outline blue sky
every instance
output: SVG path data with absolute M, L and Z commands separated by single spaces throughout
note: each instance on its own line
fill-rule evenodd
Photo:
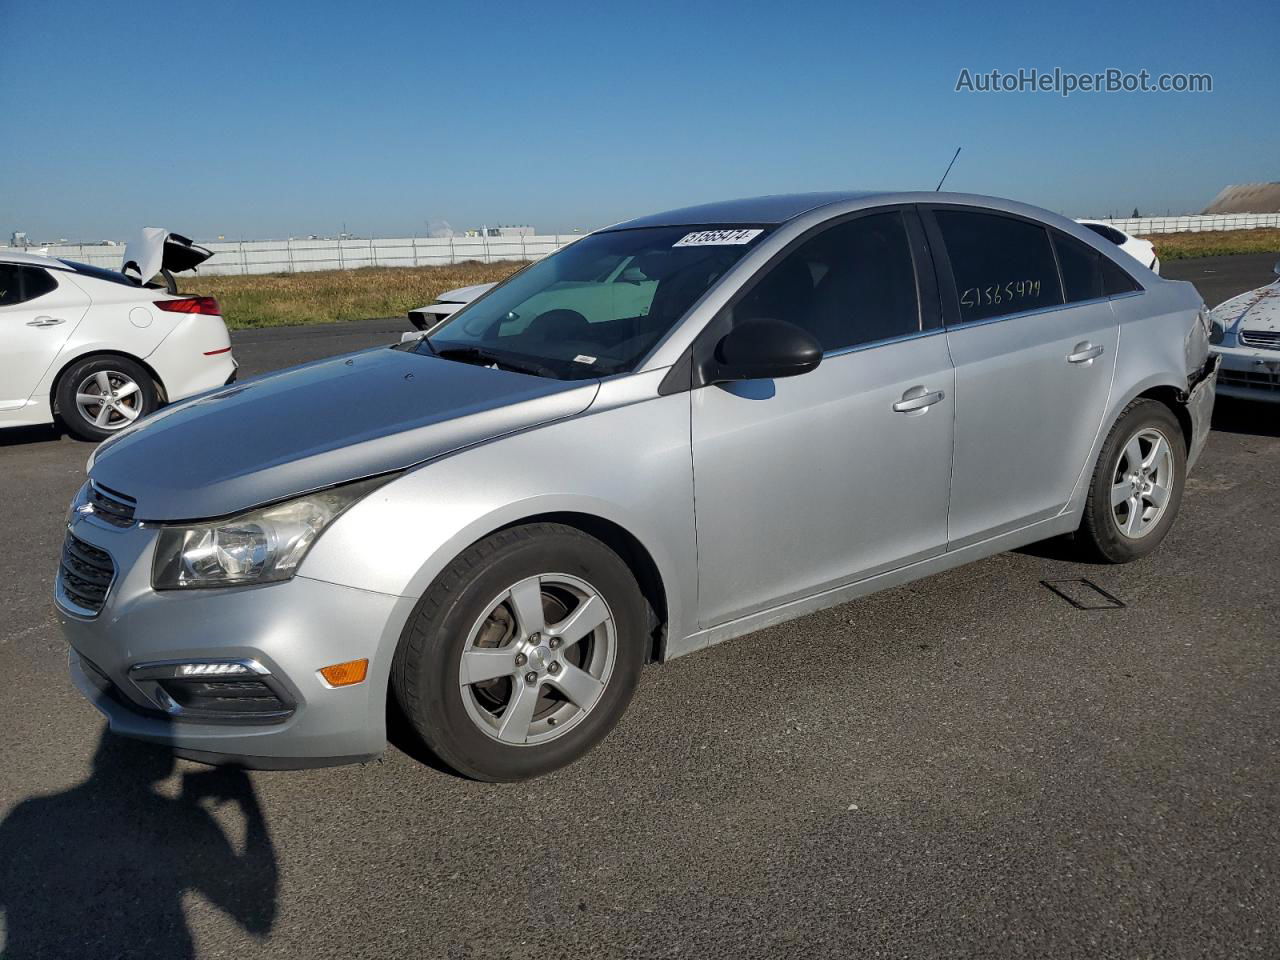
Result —
M 933 187 L 956 145 L 964 146 L 947 188 L 1014 197 L 1074 215 L 1199 211 L 1223 184 L 1280 179 L 1280 59 L 1274 56 L 1275 2 L 1218 7 L 1208 3 L 1065 3 L 1044 11 L 1025 4 L 956 5 L 746 2 L 541 3 L 311 2 L 118 3 L 0 1 L 0 34 L 4 39 L 0 108 L 7 130 L 0 147 L 0 243 L 16 228 L 37 239 L 121 237 L 145 222 L 208 239 L 350 232 L 391 236 L 425 232 L 427 219 L 443 218 L 459 229 L 484 223 L 531 223 L 544 232 L 593 227 L 671 206 L 736 196 L 810 189 Z M 1081 73 L 1105 69 L 1211 73 L 1212 94 L 966 94 L 953 92 L 959 72 L 1056 67 Z

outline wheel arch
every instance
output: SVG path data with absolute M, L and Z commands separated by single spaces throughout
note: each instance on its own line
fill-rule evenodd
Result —
M 157 371 L 144 359 L 125 351 L 108 349 L 89 349 L 61 363 L 49 384 L 49 402 L 51 411 L 57 412 L 57 390 L 68 370 L 79 363 L 100 358 L 117 357 L 136 363 L 146 370 L 157 390 L 161 407 L 168 402 L 167 390 Z
M 1189 453 L 1192 448 L 1194 429 L 1192 418 L 1186 404 L 1186 391 L 1175 386 L 1166 384 L 1151 387 L 1134 396 L 1125 406 L 1137 399 L 1150 399 L 1161 403 L 1170 409 L 1180 425 L 1183 435 L 1185 450 Z
M 619 523 L 590 513 L 571 511 L 552 511 L 532 515 L 508 522 L 478 538 L 474 542 L 501 530 L 542 522 L 558 523 L 578 530 L 601 541 L 622 559 L 633 573 L 650 611 L 649 635 L 650 640 L 646 655 L 646 662 L 656 662 L 662 659 L 669 621 L 667 590 L 657 563 L 642 541 Z

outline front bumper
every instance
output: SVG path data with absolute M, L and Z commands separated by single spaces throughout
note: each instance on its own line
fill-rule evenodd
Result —
M 378 755 L 385 746 L 386 694 L 392 656 L 413 604 L 411 600 L 299 577 L 283 583 L 254 587 L 155 592 L 149 583 L 156 530 L 139 525 L 126 529 L 107 529 L 91 519 L 76 519 L 71 527 L 76 537 L 110 554 L 117 572 L 100 613 L 90 619 L 58 606 L 64 636 L 70 644 L 69 667 L 74 684 L 106 717 L 111 729 L 118 734 L 167 745 L 180 755 L 207 762 L 231 762 L 257 768 L 288 768 L 360 761 Z M 244 660 L 260 664 L 292 708 L 286 719 L 268 722 L 192 719 L 170 709 L 133 668 L 146 662 Z M 332 688 L 317 673 L 321 666 L 368 657 L 370 670 L 363 684 Z
M 1222 396 L 1271 402 L 1280 402 L 1280 351 L 1250 347 L 1236 347 L 1214 346 L 1212 351 L 1221 358 L 1221 367 L 1217 384 L 1217 394 Z

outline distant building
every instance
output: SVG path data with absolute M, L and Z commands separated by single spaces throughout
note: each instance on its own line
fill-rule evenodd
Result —
M 483 237 L 506 238 L 528 236 L 534 236 L 536 232 L 531 225 L 513 225 L 511 226 L 498 226 L 494 227 L 484 226 L 480 228 L 466 231 L 466 237 Z
M 1280 182 L 1235 185 L 1227 186 L 1217 195 L 1209 206 L 1204 210 L 1204 214 L 1253 213 L 1280 213 Z

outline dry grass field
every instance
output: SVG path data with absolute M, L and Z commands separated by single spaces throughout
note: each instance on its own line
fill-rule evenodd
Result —
M 1158 255 L 1162 261 L 1223 255 L 1274 252 L 1280 255 L 1280 229 L 1268 228 L 1242 230 L 1173 233 L 1149 235 L 1145 238 L 1154 244 Z
M 181 292 L 213 296 L 220 301 L 227 324 L 234 329 L 344 321 L 403 315 L 409 309 L 431 302 L 443 291 L 461 286 L 502 280 L 524 264 L 508 262 L 491 264 L 469 262 L 450 266 L 411 268 L 375 267 L 346 270 L 240 276 L 215 276 L 181 275 L 178 279 Z M 1150 235 L 1162 261 L 1199 257 L 1275 251 L 1280 257 L 1280 228 Z
M 432 302 L 443 290 L 504 279 L 524 264 L 513 262 L 487 264 L 469 262 L 448 266 L 411 268 L 371 267 L 358 269 L 240 276 L 206 276 L 183 274 L 177 277 L 180 292 L 217 297 L 228 325 L 232 329 L 309 324 L 403 315 L 409 309 Z

